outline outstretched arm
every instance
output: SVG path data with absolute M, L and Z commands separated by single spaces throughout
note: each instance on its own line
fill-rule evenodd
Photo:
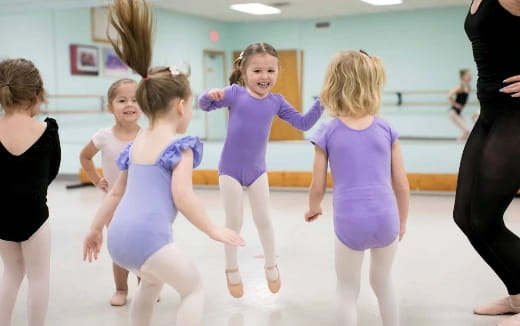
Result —
M 204 111 L 211 111 L 220 108 L 224 107 L 228 107 L 231 105 L 234 95 L 234 91 L 233 86 L 229 86 L 222 89 L 217 88 L 211 89 L 203 93 L 199 98 L 199 107 Z
M 173 171 L 172 182 L 171 187 L 174 201 L 177 208 L 193 225 L 213 239 L 230 245 L 239 246 L 244 246 L 244 241 L 240 236 L 230 229 L 217 226 L 208 216 L 201 202 L 194 192 L 192 182 L 193 160 L 193 154 L 192 150 L 188 148 L 182 152 L 182 158 L 175 167 Z
M 102 242 L 102 233 L 103 229 L 111 220 L 114 212 L 122 197 L 125 191 L 126 187 L 128 172 L 127 170 L 122 170 L 119 174 L 114 186 L 104 199 L 102 204 L 95 216 L 91 226 L 89 234 L 84 238 L 83 259 L 91 262 L 93 257 L 96 261 L 101 248 Z
M 322 214 L 321 205 L 326 189 L 327 179 L 327 155 L 325 151 L 317 145 L 315 145 L 315 155 L 312 178 L 311 184 L 309 190 L 309 208 L 305 215 L 305 220 L 308 222 L 315 220 L 318 216 Z
M 324 110 L 323 106 L 321 106 L 320 101 L 316 100 L 310 109 L 307 113 L 303 114 L 299 112 L 293 107 L 284 99 L 282 97 L 283 101 L 281 107 L 278 113 L 278 116 L 289 123 L 294 127 L 300 130 L 304 131 L 308 130 L 318 121 L 322 114 Z

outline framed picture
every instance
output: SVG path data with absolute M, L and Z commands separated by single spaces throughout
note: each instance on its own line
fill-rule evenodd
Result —
M 103 71 L 104 76 L 117 76 L 115 77 L 127 76 L 130 74 L 130 70 L 128 66 L 120 59 L 113 48 L 104 47 L 103 50 L 103 64 L 104 62 Z
M 107 34 L 113 39 L 116 40 L 117 38 L 117 33 L 115 29 L 109 22 L 109 11 L 107 7 L 95 7 L 91 9 L 91 30 L 92 40 L 95 42 L 100 42 L 109 43 L 109 40 Z
M 99 67 L 98 48 L 97 46 L 70 44 L 70 55 L 71 75 L 99 75 Z

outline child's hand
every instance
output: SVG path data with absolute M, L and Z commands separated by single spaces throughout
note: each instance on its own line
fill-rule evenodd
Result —
M 321 207 L 316 209 L 311 209 L 307 212 L 305 214 L 305 221 L 310 222 L 315 220 L 319 217 L 318 216 L 322 214 L 322 210 Z
M 224 92 L 222 89 L 217 88 L 209 90 L 207 96 L 212 99 L 215 100 L 219 101 L 224 99 Z
M 95 184 L 96 187 L 104 191 L 105 192 L 109 191 L 108 190 L 109 185 L 108 182 L 105 177 L 101 177 Z
M 399 241 L 401 241 L 403 238 L 406 232 L 406 224 L 401 224 L 400 227 L 399 237 Z
M 245 241 L 234 231 L 228 228 L 216 227 L 209 235 L 211 239 L 230 245 L 237 246 L 243 246 L 245 245 Z
M 83 253 L 83 260 L 87 260 L 91 263 L 93 257 L 96 261 L 100 251 L 102 243 L 102 232 L 97 230 L 91 230 L 91 232 L 86 236 L 84 240 Z

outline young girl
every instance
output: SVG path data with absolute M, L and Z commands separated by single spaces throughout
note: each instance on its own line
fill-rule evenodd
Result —
M 452 106 L 450 109 L 448 114 L 450 119 L 456 126 L 462 130 L 462 134 L 458 138 L 459 141 L 465 141 L 468 137 L 470 133 L 470 129 L 461 113 L 467 101 L 470 91 L 471 73 L 468 69 L 463 69 L 459 71 L 461 83 L 459 85 L 449 92 L 448 97 Z
M 49 291 L 51 232 L 48 220 L 49 212 L 46 204 L 47 188 L 57 175 L 61 158 L 61 153 L 58 132 L 58 125 L 54 119 L 48 118 L 41 122 L 33 118 L 39 111 L 40 104 L 45 101 L 45 92 L 42 79 L 38 70 L 31 61 L 23 59 L 8 59 L 0 62 L 0 104 L 5 113 L 0 119 L 0 170 L 4 171 L 0 191 L 0 204 L 2 208 L 0 232 L 0 254 L 2 258 L 4 270 L 0 285 L 0 325 L 6 326 L 11 325 L 12 314 L 20 284 L 26 275 L 28 280 L 27 325 L 40 326 L 44 325 L 47 311 Z
M 80 156 L 80 163 L 94 185 L 106 192 L 112 188 L 119 172 L 115 160 L 123 149 L 135 138 L 140 129 L 138 122 L 141 115 L 140 109 L 136 101 L 135 94 L 137 87 L 137 83 L 131 79 L 122 79 L 113 83 L 110 87 L 107 94 L 108 102 L 108 111 L 114 115 L 115 121 L 115 125 L 110 128 L 105 128 L 97 131 L 89 142 L 82 150 Z M 110 304 L 114 306 L 121 306 L 126 304 L 128 289 L 127 279 L 128 277 L 128 271 L 113 263 L 113 274 L 116 287 L 116 291 L 111 299 Z M 94 165 L 93 158 L 100 149 L 102 154 L 102 162 L 103 176 L 99 175 Z
M 111 221 L 107 234 L 107 247 L 114 262 L 140 276 L 141 280 L 131 307 L 131 326 L 145 326 L 151 323 L 154 304 L 164 283 L 169 284 L 181 294 L 181 302 L 178 309 L 176 325 L 202 325 L 204 296 L 199 274 L 192 260 L 173 242 L 171 225 L 178 210 L 197 227 L 213 239 L 232 245 L 243 245 L 243 241 L 234 231 L 216 226 L 207 215 L 192 188 L 192 169 L 200 163 L 202 155 L 202 145 L 197 138 L 187 136 L 178 139 L 177 133 L 185 133 L 192 114 L 191 102 L 192 96 L 187 76 L 167 67 L 149 69 L 151 59 L 153 18 L 146 2 L 135 0 L 116 0 L 111 9 L 111 23 L 119 33 L 120 42 L 111 41 L 119 57 L 143 77 L 136 91 L 137 102 L 149 120 L 149 126 L 138 135 L 133 143 L 126 147 L 116 161 L 121 171 L 113 187 L 106 197 L 94 220 L 84 244 L 84 259 L 96 259 L 101 247 L 103 227 Z
M 199 97 L 199 105 L 202 110 L 208 111 L 228 106 L 229 114 L 228 130 L 219 165 L 219 185 L 223 197 L 226 216 L 226 225 L 237 232 L 241 229 L 243 218 L 243 190 L 247 189 L 254 219 L 264 251 L 265 259 L 265 269 L 268 286 L 272 293 L 278 293 L 281 283 L 275 255 L 274 234 L 269 215 L 269 187 L 266 171 L 265 154 L 270 128 L 275 114 L 300 130 L 309 130 L 321 116 L 323 109 L 318 100 L 304 116 L 295 110 L 281 95 L 270 93 L 277 80 L 279 67 L 278 54 L 271 45 L 264 43 L 255 43 L 247 47 L 235 62 L 235 68 L 230 78 L 231 86 L 221 89 L 211 89 Z M 231 295 L 239 299 L 243 294 L 243 286 L 238 267 L 236 247 L 225 246 L 227 286 Z
M 336 235 L 335 254 L 339 301 L 339 319 L 342 325 L 357 325 L 356 304 L 359 292 L 361 267 L 365 250 L 370 249 L 371 253 L 370 281 L 378 300 L 384 326 L 399 326 L 398 304 L 391 278 L 391 269 L 397 246 L 397 239 L 402 239 L 406 229 L 409 189 L 396 131 L 390 127 L 386 121 L 376 116 L 379 110 L 385 75 L 381 61 L 376 57 L 371 57 L 364 52 L 346 51 L 338 54 L 329 65 L 321 95 L 321 100 L 335 119 L 323 124 L 310 141 L 315 145 L 315 156 L 312 181 L 309 196 L 309 208 L 305 216 L 306 221 L 314 221 L 321 213 L 321 204 L 326 186 L 327 163 L 330 164 L 334 184 L 333 201 L 335 231 Z

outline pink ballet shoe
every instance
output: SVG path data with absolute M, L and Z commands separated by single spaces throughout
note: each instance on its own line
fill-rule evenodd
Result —
M 110 304 L 113 306 L 123 306 L 126 304 L 127 298 L 127 291 L 119 291 L 119 290 L 115 292 L 110 301 Z
M 478 315 L 494 315 L 515 314 L 520 313 L 520 307 L 516 307 L 511 304 L 509 297 L 505 297 L 497 301 L 487 304 L 479 306 L 474 309 L 474 313 Z
M 243 283 L 241 282 L 237 284 L 230 283 L 229 274 L 230 273 L 238 272 L 238 268 L 234 268 L 236 269 L 230 269 L 225 271 L 226 275 L 227 285 L 229 292 L 234 298 L 240 298 L 242 297 L 244 292 L 243 289 Z
M 498 323 L 497 326 L 520 326 L 520 314 L 519 314 L 512 316 Z
M 278 279 L 274 280 L 270 280 L 267 278 L 267 274 L 266 272 L 266 277 L 268 285 L 269 290 L 273 293 L 278 293 L 281 287 L 280 273 L 279 272 L 278 267 L 279 266 L 275 265 L 270 267 L 265 267 L 265 271 L 270 270 L 276 269 L 278 275 Z

